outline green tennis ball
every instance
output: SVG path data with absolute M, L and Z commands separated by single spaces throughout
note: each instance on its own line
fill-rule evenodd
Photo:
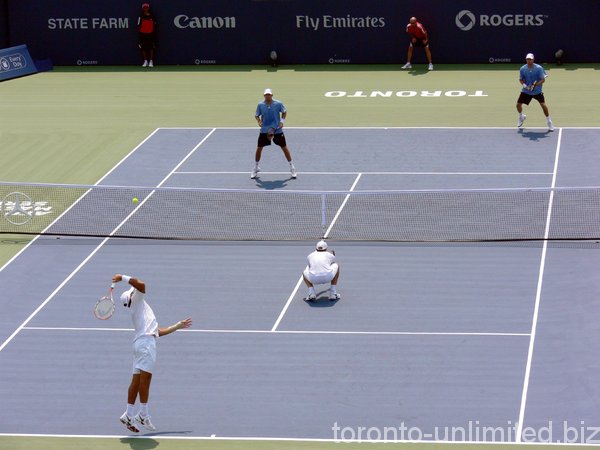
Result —
M 139 199 L 136 197 L 135 196 L 132 200 L 132 203 L 135 204 L 139 203 Z

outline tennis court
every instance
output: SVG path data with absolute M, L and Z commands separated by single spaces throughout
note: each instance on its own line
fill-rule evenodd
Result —
M 158 366 L 152 386 L 150 408 L 158 432 L 148 435 L 156 439 L 287 439 L 314 442 L 370 440 L 489 442 L 551 442 L 596 443 L 598 386 L 594 368 L 598 365 L 597 284 L 598 242 L 594 241 L 464 242 L 332 242 L 341 264 L 340 301 L 306 304 L 299 277 L 314 241 L 162 241 L 42 236 L 0 270 L 4 309 L 0 322 L 0 391 L 4 407 L 0 413 L 0 435 L 125 436 L 119 421 L 130 376 L 130 318 L 122 309 L 108 322 L 97 322 L 91 311 L 94 300 L 104 292 L 113 272 L 141 277 L 147 283 L 147 297 L 161 323 L 193 316 L 194 327 L 160 340 Z M 100 180 L 99 185 L 193 188 L 324 191 L 549 188 L 598 185 L 597 128 L 558 128 L 553 134 L 539 128 L 319 128 L 286 128 L 286 134 L 299 174 L 292 181 L 279 148 L 264 150 L 260 179 L 249 180 L 251 162 L 240 158 L 237 149 L 256 139 L 256 128 L 159 128 Z M 112 218 L 116 226 L 138 215 L 150 229 L 157 225 L 141 204 L 136 212 Z M 173 228 L 186 223 L 186 215 L 172 216 Z M 517 438 L 529 428 L 535 436 Z

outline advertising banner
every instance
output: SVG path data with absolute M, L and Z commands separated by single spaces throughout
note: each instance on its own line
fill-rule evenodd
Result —
M 18 46 L 2 49 L 0 49 L 0 81 L 37 73 L 37 69 L 33 62 L 25 45 Z
M 525 3 L 517 0 L 458 0 L 454 1 L 378 0 L 349 2 L 345 0 L 154 0 L 149 3 L 158 23 L 156 63 L 189 65 L 224 64 L 268 64 L 271 51 L 277 51 L 279 64 L 400 64 L 405 62 L 408 45 L 405 29 L 410 17 L 415 15 L 428 31 L 434 63 L 520 63 L 528 52 L 535 53 L 539 62 L 551 62 L 557 49 L 563 49 L 566 62 L 596 62 L 598 53 L 588 50 L 600 48 L 600 33 L 596 32 L 600 9 L 600 1 L 572 0 L 567 3 L 542 1 Z M 137 40 L 137 21 L 142 2 L 115 0 L 61 0 L 8 0 L 10 43 L 26 43 L 35 59 L 51 58 L 55 65 L 102 65 L 137 64 L 141 63 Z M 425 58 L 422 49 L 415 49 L 413 62 L 423 62 Z

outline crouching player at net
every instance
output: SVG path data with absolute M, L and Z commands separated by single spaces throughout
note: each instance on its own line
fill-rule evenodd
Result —
M 305 283 L 308 287 L 308 293 L 305 300 L 309 302 L 316 300 L 316 294 L 314 286 L 324 284 L 331 283 L 329 298 L 332 302 L 341 298 L 340 294 L 335 291 L 339 276 L 339 266 L 336 260 L 335 251 L 327 251 L 328 247 L 327 243 L 322 240 L 317 243 L 316 250 L 308 255 L 308 265 L 303 273 L 303 278 Z
M 134 354 L 133 363 L 133 376 L 128 390 L 127 407 L 125 412 L 119 419 L 128 430 L 139 433 L 138 424 L 151 431 L 156 429 L 150 419 L 148 408 L 149 391 L 156 358 L 156 338 L 175 332 L 179 329 L 191 327 L 192 322 L 191 318 L 184 319 L 166 328 L 159 328 L 154 312 L 145 300 L 145 284 L 142 280 L 125 275 L 115 274 L 112 278 L 113 283 L 123 281 L 132 286 L 120 296 L 124 307 L 130 311 L 135 332 L 133 347 Z M 135 413 L 134 406 L 139 393 L 140 406 L 139 413 Z

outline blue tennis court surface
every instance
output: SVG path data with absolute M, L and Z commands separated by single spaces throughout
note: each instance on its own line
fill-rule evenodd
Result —
M 528 442 L 539 441 L 595 443 L 594 427 L 600 426 L 599 336 L 600 244 L 594 242 L 430 243 L 333 242 L 341 268 L 339 290 L 343 299 L 330 303 L 321 289 L 319 302 L 307 305 L 300 275 L 315 242 L 198 242 L 40 237 L 0 270 L 3 293 L 0 303 L 0 434 L 89 435 L 126 435 L 118 419 L 124 410 L 131 369 L 131 325 L 129 315 L 120 308 L 108 322 L 95 320 L 91 310 L 96 299 L 105 293 L 113 273 L 125 273 L 145 280 L 148 300 L 163 326 L 192 315 L 194 327 L 159 340 L 157 369 L 151 387 L 150 411 L 158 430 L 152 436 L 271 438 L 346 440 L 363 438 L 376 439 Z M 289 128 L 285 132 L 299 177 L 293 181 L 280 148 L 264 149 L 259 179 L 250 180 L 257 134 L 255 129 L 157 129 L 98 183 L 104 185 L 254 189 L 337 190 L 529 188 L 600 186 L 599 129 L 566 128 L 550 133 L 540 129 L 427 128 Z M 173 217 L 174 228 L 186 217 Z

